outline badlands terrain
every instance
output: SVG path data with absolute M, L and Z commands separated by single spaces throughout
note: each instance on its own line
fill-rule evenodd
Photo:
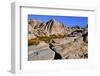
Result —
M 52 19 L 50 20 L 46 22 L 45 22 L 38 20 L 29 20 L 28 23 L 28 59 L 29 61 L 36 60 L 49 60 L 66 59 L 83 59 L 88 58 L 88 27 L 82 28 L 77 25 L 73 27 L 68 27 L 64 25 L 65 24 L 59 22 L 54 19 Z

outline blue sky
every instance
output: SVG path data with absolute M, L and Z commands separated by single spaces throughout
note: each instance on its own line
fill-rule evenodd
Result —
M 53 18 L 54 19 L 59 22 L 65 23 L 63 24 L 66 26 L 67 26 L 71 27 L 77 25 L 79 25 L 81 27 L 86 27 L 88 23 L 88 17 L 84 17 L 72 16 L 57 16 L 43 15 L 30 15 L 32 14 L 28 15 L 28 20 L 37 19 L 35 20 L 40 20 L 46 22 Z

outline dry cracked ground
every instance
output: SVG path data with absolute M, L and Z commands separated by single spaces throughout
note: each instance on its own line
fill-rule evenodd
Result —
M 87 26 L 86 28 L 80 28 L 79 26 L 71 27 L 66 27 L 61 23 L 60 23 L 53 19 L 52 19 L 47 22 L 46 23 L 41 21 L 35 20 L 29 21 L 28 26 L 29 26 L 29 30 L 28 37 L 29 35 L 28 42 L 28 59 L 29 61 L 38 60 L 49 60 L 66 59 L 83 59 L 88 58 L 88 30 Z

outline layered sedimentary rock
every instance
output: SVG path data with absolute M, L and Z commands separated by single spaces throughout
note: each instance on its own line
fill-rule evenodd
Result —
M 32 20 L 28 22 L 28 45 L 29 43 L 28 48 L 28 59 L 29 61 L 36 60 L 45 60 L 62 59 L 75 59 L 88 58 L 88 28 L 82 28 L 78 26 L 70 27 L 65 27 L 65 25 L 64 24 L 59 22 L 54 19 L 52 19 L 50 20 L 46 22 L 45 22 L 38 20 Z
M 54 19 L 49 20 L 48 22 L 44 22 L 36 20 L 29 21 L 28 27 L 29 31 L 29 39 L 33 39 L 39 36 L 44 36 L 57 35 L 64 35 L 65 31 L 64 25 L 63 24 L 58 22 Z M 32 36 L 31 37 L 31 35 L 32 35 Z
M 28 53 L 28 60 L 50 60 L 54 59 L 55 53 L 56 52 L 54 52 L 50 49 L 48 44 L 43 41 L 42 41 L 36 46 L 34 45 L 29 47 L 28 50 L 29 50 Z

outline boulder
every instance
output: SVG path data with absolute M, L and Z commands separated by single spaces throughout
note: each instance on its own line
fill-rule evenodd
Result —
M 28 59 L 29 61 L 36 60 L 53 60 L 55 55 L 55 52 L 54 52 L 50 49 L 48 44 L 42 41 L 39 43 L 41 44 L 29 46 L 28 51 Z

